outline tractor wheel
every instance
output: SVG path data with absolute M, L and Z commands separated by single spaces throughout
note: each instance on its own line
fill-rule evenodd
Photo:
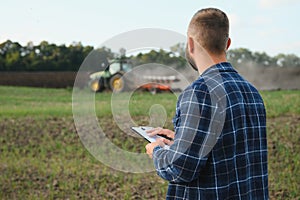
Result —
M 158 90 L 157 88 L 153 87 L 149 89 L 150 93 L 154 95 L 157 94 Z
M 97 79 L 93 79 L 95 80 L 91 80 L 90 85 L 89 83 L 90 89 L 94 92 L 99 92 L 103 90 L 104 89 L 104 85 L 102 80 L 100 79 L 101 80 Z
M 125 84 L 124 79 L 123 79 L 121 74 L 116 74 L 110 78 L 109 85 L 112 91 L 117 92 L 121 92 L 125 90 Z

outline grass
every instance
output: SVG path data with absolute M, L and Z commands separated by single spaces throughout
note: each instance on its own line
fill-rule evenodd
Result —
M 72 100 L 71 96 L 72 92 L 71 90 L 61 89 L 55 89 L 20 87 L 12 87 L 0 86 L 0 103 L 1 107 L 0 116 L 10 117 L 33 116 L 70 116 L 72 113 Z
M 72 116 L 72 89 L 57 89 L 41 88 L 19 87 L 0 86 L 0 104 L 1 106 L 0 117 L 22 117 L 26 116 L 35 117 L 33 116 L 42 117 L 52 116 L 61 117 Z M 262 91 L 261 93 L 265 101 L 267 113 L 269 118 L 272 118 L 288 114 L 300 114 L 300 91 L 295 90 L 293 91 Z M 176 95 L 169 93 L 163 93 L 155 95 L 151 95 L 150 93 L 146 93 L 136 92 L 131 96 L 129 105 L 130 113 L 133 115 L 148 115 L 152 105 L 159 104 L 165 108 L 168 115 L 173 116 L 176 102 Z M 108 92 L 98 93 L 95 96 L 95 103 L 98 117 L 111 116 L 111 98 L 112 94 Z M 88 91 L 84 90 L 79 92 L 83 96 L 87 95 L 93 97 L 93 94 Z M 125 94 L 123 98 L 128 97 L 129 94 Z
M 162 199 L 165 195 L 167 187 L 167 182 L 158 177 L 154 171 L 144 174 L 126 173 L 112 169 L 95 159 L 84 147 L 79 137 L 76 133 L 72 115 L 72 89 L 50 89 L 19 87 L 0 87 L 0 199 L 126 199 Z M 263 91 L 262 95 L 266 105 L 268 119 L 269 176 L 270 195 L 271 199 L 299 199 L 300 195 L 300 154 L 300 91 Z M 106 92 L 96 94 L 94 103 L 100 124 L 109 139 L 116 145 L 123 149 L 134 152 L 144 152 L 145 141 L 141 139 L 132 137 L 122 133 L 114 122 L 111 110 L 111 93 Z M 174 114 L 176 96 L 169 93 L 153 94 L 137 92 L 131 96 L 129 103 L 130 114 L 137 123 L 147 123 L 149 119 L 149 109 L 156 104 L 163 105 L 167 114 L 167 120 L 166 127 L 172 128 L 171 119 Z M 89 91 L 82 90 L 82 94 L 90 94 Z M 126 96 L 118 100 L 124 100 Z
M 61 117 L 72 116 L 72 90 L 68 89 L 31 88 L 27 87 L 14 87 L 0 86 L 0 104 L 1 106 L 0 117 L 20 117 L 29 116 L 33 117 L 52 116 Z M 166 108 L 166 112 L 170 114 L 174 113 L 176 98 L 175 94 L 168 93 L 153 95 L 149 93 L 136 92 L 131 96 L 127 93 L 121 95 L 121 97 L 118 97 L 117 102 L 124 97 L 124 98 L 131 97 L 129 102 L 129 108 L 132 115 L 147 115 L 151 106 L 156 103 L 160 104 Z M 90 103 L 96 106 L 97 115 L 100 117 L 112 115 L 111 110 L 111 99 L 112 93 L 108 92 L 94 94 L 87 90 L 76 90 L 79 97 L 79 103 L 88 104 Z
M 261 92 L 261 94 L 265 102 L 265 104 L 267 112 L 267 116 L 270 118 L 277 117 L 284 115 L 291 114 L 299 114 L 300 112 L 300 90 L 285 90 L 283 91 L 265 91 Z

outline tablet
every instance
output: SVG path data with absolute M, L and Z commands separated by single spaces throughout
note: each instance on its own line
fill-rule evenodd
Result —
M 158 138 L 162 137 L 157 135 L 155 136 L 150 136 L 145 132 L 148 130 L 154 129 L 152 128 L 154 127 L 143 126 L 140 126 L 136 127 L 131 127 L 132 130 L 137 133 L 149 142 L 152 143 L 150 142 L 155 142 L 157 138 Z M 167 145 L 166 144 L 164 148 L 167 149 L 170 147 Z
M 152 127 L 144 126 L 140 126 L 138 127 L 131 127 L 132 130 L 137 133 L 149 142 L 155 142 L 156 140 L 159 136 L 150 136 L 145 132 L 148 130 L 150 130 L 154 128 Z

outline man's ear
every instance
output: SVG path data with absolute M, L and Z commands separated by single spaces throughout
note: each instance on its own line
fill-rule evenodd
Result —
M 188 37 L 188 50 L 190 54 L 193 54 L 195 49 L 194 42 L 193 38 L 192 37 Z
M 227 51 L 230 46 L 231 44 L 231 38 L 228 38 L 226 48 Z

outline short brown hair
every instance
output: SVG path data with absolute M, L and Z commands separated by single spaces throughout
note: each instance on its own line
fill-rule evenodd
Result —
M 202 45 L 202 47 L 211 53 L 220 54 L 224 52 L 226 48 L 227 43 L 229 36 L 229 21 L 227 15 L 222 11 L 218 9 L 214 8 L 205 8 L 207 9 L 202 9 L 195 13 L 189 25 L 189 33 L 194 36 L 198 43 Z

